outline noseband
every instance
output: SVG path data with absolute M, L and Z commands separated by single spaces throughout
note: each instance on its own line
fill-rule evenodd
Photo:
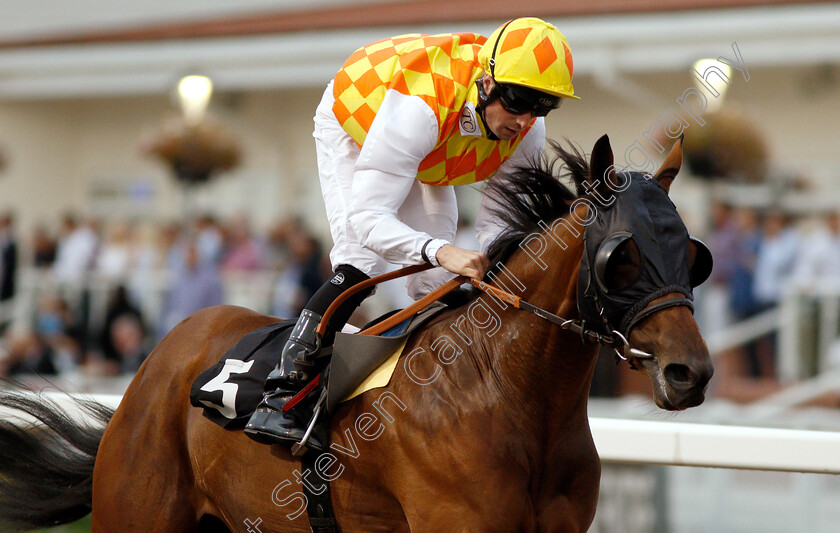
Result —
M 600 316 L 603 321 L 607 331 L 611 331 L 612 340 L 611 344 L 618 358 L 628 362 L 631 368 L 635 368 L 633 359 L 656 359 L 655 355 L 630 346 L 628 338 L 630 331 L 645 319 L 660 311 L 673 307 L 680 306 L 688 307 L 693 312 L 695 308 L 691 299 L 684 297 L 674 297 L 644 306 L 631 316 L 626 327 L 626 336 L 617 329 L 611 328 L 603 307 L 596 301 Z

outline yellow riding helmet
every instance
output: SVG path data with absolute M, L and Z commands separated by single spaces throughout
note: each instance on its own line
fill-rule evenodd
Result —
M 563 34 L 558 31 L 556 27 L 538 18 L 529 17 L 512 20 L 495 30 L 479 51 L 478 59 L 484 70 L 500 83 L 509 83 L 527 87 L 560 97 L 579 99 L 574 93 L 572 82 L 573 70 L 573 61 L 568 42 Z

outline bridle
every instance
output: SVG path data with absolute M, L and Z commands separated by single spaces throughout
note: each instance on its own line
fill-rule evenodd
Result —
M 570 331 L 580 335 L 583 342 L 592 341 L 612 347 L 619 359 L 627 362 L 634 369 L 633 359 L 640 360 L 644 359 L 655 360 L 655 355 L 631 346 L 627 337 L 615 329 L 611 329 L 603 313 L 601 313 L 608 330 L 612 333 L 606 335 L 588 327 L 585 320 L 566 319 L 530 303 L 517 296 L 477 279 L 470 279 L 469 282 L 475 287 L 517 308 L 531 313 L 558 326 L 562 329 Z M 649 306 L 644 309 L 644 316 L 637 320 L 636 323 L 649 316 L 661 310 L 678 305 L 691 305 L 691 301 L 686 298 L 672 298 Z
M 629 346 L 631 330 L 656 313 L 677 306 L 686 307 L 693 313 L 693 288 L 702 283 L 711 272 L 712 259 L 707 247 L 689 234 L 667 195 L 667 191 L 656 182 L 649 181 L 631 173 L 627 178 L 628 184 L 611 204 L 600 210 L 585 228 L 583 238 L 584 249 L 578 274 L 577 304 L 583 322 L 609 338 L 618 357 L 629 362 L 632 368 L 635 359 L 656 359 L 653 355 Z

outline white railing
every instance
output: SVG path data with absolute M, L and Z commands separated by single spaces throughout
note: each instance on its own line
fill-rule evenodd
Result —
M 607 462 L 712 467 L 814 473 L 840 473 L 840 433 L 834 432 L 703 424 L 598 418 L 590 418 L 590 424 L 597 449 L 602 460 Z
M 590 425 L 595 443 L 602 461 L 616 463 L 712 467 L 776 471 L 839 474 L 840 470 L 840 432 L 766 428 L 678 422 L 631 420 L 597 417 L 589 417 Z M 67 408 L 80 413 L 68 394 L 46 392 L 46 396 Z M 81 395 L 115 408 L 121 400 L 121 395 L 99 395 Z
M 781 313 L 776 309 L 772 309 L 736 323 L 722 330 L 711 332 L 705 335 L 705 341 L 713 357 L 727 350 L 738 347 L 769 334 L 778 329 L 781 323 Z

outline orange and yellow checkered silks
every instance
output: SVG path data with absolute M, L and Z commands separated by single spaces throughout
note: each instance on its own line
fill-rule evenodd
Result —
M 361 48 L 349 57 L 335 77 L 333 112 L 346 132 L 361 146 L 384 99 L 387 90 L 395 90 L 403 94 L 421 98 L 435 113 L 439 128 L 437 144 L 419 165 L 417 178 L 424 183 L 436 185 L 460 185 L 473 183 L 489 178 L 514 151 L 528 130 L 509 141 L 492 141 L 482 136 L 460 135 L 459 118 L 466 101 L 477 102 L 476 80 L 483 72 L 476 56 L 486 38 L 470 33 L 434 35 L 410 34 L 383 40 Z

